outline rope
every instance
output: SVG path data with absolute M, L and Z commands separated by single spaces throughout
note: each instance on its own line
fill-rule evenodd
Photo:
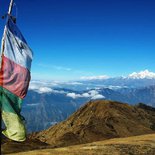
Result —
M 17 20 L 18 14 L 18 8 L 15 2 L 13 5 L 13 9 L 15 6 L 15 17 Z

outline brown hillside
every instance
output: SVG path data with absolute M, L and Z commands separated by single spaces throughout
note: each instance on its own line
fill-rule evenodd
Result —
M 48 149 L 35 150 L 26 152 L 20 152 L 20 155 L 155 155 L 155 134 L 150 134 L 146 135 L 136 136 L 124 138 L 118 138 L 107 140 L 90 143 L 79 145 L 72 146 L 60 148 L 52 149 L 48 148 Z M 19 155 L 19 153 L 12 154 L 10 155 Z
M 146 107 L 141 105 L 135 106 L 130 106 L 130 105 L 112 101 L 93 101 L 95 102 L 90 102 L 81 108 L 67 119 L 67 120 L 60 123 L 44 131 L 37 133 L 32 134 L 30 137 L 32 138 L 36 138 L 42 141 L 52 145 L 54 147 L 66 146 L 91 142 L 108 139 L 112 138 L 125 137 L 146 134 L 155 133 L 155 109 L 151 108 L 144 108 Z

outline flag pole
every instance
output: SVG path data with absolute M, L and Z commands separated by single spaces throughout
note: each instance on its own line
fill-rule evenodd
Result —
M 0 71 L 2 68 L 2 57 L 4 53 L 5 44 L 6 32 L 6 25 L 5 26 L 4 31 L 2 39 L 1 52 L 1 58 L 0 67 Z M 7 14 L 6 24 L 7 24 L 8 20 L 9 20 L 9 16 L 11 16 L 13 6 L 14 0 L 10 0 L 9 8 Z M 2 138 L 2 107 L 0 107 L 1 108 L 0 111 L 0 120 L 1 118 L 0 122 L 1 124 L 0 125 L 1 129 L 0 130 L 1 130 L 0 137 L 0 144 L 2 141 L 1 142 Z M 0 94 L 1 98 L 2 96 L 2 94 Z M 0 104 L 1 106 L 3 105 L 1 104 Z M 3 81 L 2 84 L 3 86 Z M 2 99 L 1 100 L 2 102 Z
M 9 14 L 10 16 L 12 11 L 13 5 L 14 0 L 11 0 L 10 3 L 8 12 L 8 16 Z
M 2 40 L 1 53 L 1 57 L 3 55 L 4 51 L 4 47 L 6 34 L 6 26 L 5 26 Z M 13 8 L 13 4 L 14 0 L 11 0 L 10 3 L 7 15 L 7 16 L 6 24 L 8 21 L 9 17 L 8 16 L 11 16 L 12 8 Z

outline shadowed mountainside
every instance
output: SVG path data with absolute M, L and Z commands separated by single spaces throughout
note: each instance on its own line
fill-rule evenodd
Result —
M 53 126 L 50 128 L 41 132 L 31 134 L 29 138 L 34 138 L 47 143 L 54 147 L 60 147 L 78 144 L 82 144 L 92 142 L 113 138 L 126 137 L 145 134 L 155 133 L 155 108 L 148 108 L 150 107 L 145 105 L 141 104 L 134 106 L 113 101 L 103 101 L 100 100 L 91 102 L 82 107 L 65 121 Z

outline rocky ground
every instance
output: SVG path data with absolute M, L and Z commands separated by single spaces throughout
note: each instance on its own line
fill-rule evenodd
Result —
M 12 155 L 56 155 L 155 155 L 155 134 L 151 134 L 147 135 L 137 136 L 125 138 L 118 138 L 102 141 L 95 142 L 86 144 L 78 145 L 67 147 L 60 148 L 54 149 L 44 149 L 31 151 L 27 152 L 23 152 L 11 154 Z

